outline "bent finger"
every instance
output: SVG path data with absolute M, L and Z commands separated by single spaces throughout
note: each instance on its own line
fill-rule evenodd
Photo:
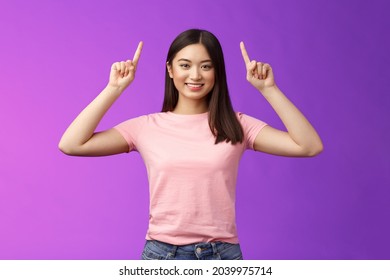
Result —
M 268 77 L 273 75 L 271 66 L 267 63 L 265 65 L 264 63 L 263 71 L 263 75 L 265 75 L 265 77 Z
M 263 63 L 259 62 L 257 62 L 257 71 L 260 79 L 261 79 L 265 78 L 263 76 Z
M 124 75 L 126 67 L 126 65 L 124 61 L 121 61 L 120 66 L 120 74 L 123 75 Z
M 250 77 L 255 77 L 257 73 L 257 62 L 253 60 L 254 61 L 249 62 L 247 65 L 247 76 Z
M 124 76 L 127 76 L 129 74 L 130 70 L 130 67 L 131 63 L 130 65 L 129 60 L 128 60 L 126 61 L 125 62 L 125 69 Z
M 267 77 L 268 72 L 269 68 L 269 64 L 266 64 L 266 62 L 263 66 L 262 71 L 262 75 L 264 79 Z

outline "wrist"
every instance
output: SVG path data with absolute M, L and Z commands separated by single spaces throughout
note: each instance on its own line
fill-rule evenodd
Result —
M 111 94 L 119 95 L 126 89 L 121 87 L 120 86 L 108 84 L 105 89 L 105 90 Z
M 259 89 L 259 90 L 262 95 L 266 97 L 271 95 L 280 90 L 278 88 L 275 83 L 273 86 L 263 87 L 265 88 Z

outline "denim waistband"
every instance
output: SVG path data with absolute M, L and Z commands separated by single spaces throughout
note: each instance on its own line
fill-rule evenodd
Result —
M 214 255 L 218 253 L 223 247 L 226 243 L 218 241 L 214 242 L 207 242 L 197 243 L 186 245 L 175 245 L 155 240 L 148 240 L 156 246 L 163 250 L 163 251 L 167 252 L 169 258 L 175 258 L 176 254 L 178 253 L 182 255 L 190 255 L 195 254 L 199 258 L 201 258 L 210 255 Z

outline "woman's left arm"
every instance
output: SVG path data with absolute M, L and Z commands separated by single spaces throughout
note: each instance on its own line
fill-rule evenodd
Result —
M 247 80 L 257 89 L 261 92 L 264 97 L 271 105 L 287 129 L 287 132 L 276 129 L 269 126 L 264 127 L 254 140 L 254 150 L 261 151 L 266 153 L 284 156 L 308 157 L 318 155 L 323 149 L 323 144 L 318 134 L 314 128 L 310 123 L 294 104 L 289 100 L 275 84 L 272 68 L 269 64 L 250 60 L 244 45 L 241 41 L 240 47 L 246 65 L 247 73 Z

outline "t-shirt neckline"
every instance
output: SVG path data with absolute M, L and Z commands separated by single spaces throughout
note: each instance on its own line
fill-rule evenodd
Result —
M 172 111 L 168 111 L 167 114 L 168 115 L 175 118 L 186 119 L 190 120 L 197 119 L 203 119 L 208 117 L 208 112 L 196 114 L 181 114 L 173 113 Z

